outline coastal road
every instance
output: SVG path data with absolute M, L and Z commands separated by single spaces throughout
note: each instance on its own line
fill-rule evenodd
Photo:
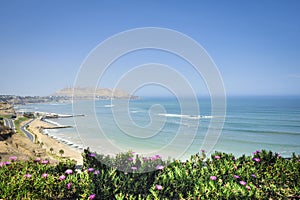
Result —
M 26 126 L 30 124 L 34 119 L 31 120 L 22 126 L 21 127 L 21 131 L 33 142 L 34 142 L 34 138 L 32 134 L 28 131 L 26 130 Z
M 26 123 L 26 124 L 21 127 L 21 131 L 33 142 L 34 138 L 32 134 L 26 130 L 26 126 L 32 122 L 34 120 L 30 120 L 30 121 Z M 13 120 L 11 119 L 4 118 L 5 126 L 6 126 L 10 128 L 15 131 L 15 128 Z

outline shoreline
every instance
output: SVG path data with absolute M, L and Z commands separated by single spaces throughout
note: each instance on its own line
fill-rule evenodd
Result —
M 64 151 L 63 156 L 65 158 L 74 159 L 77 163 L 77 165 L 83 165 L 82 151 L 76 149 L 69 146 L 61 141 L 58 140 L 42 132 L 42 127 L 50 127 L 55 128 L 55 126 L 54 125 L 41 120 L 41 118 L 35 118 L 29 125 L 27 129 L 29 131 L 36 137 L 36 141 L 34 142 L 39 142 L 39 144 L 42 144 L 42 148 L 45 149 L 49 156 L 53 157 L 52 158 L 57 160 L 58 159 L 54 157 L 60 157 L 59 152 L 62 149 Z M 53 148 L 53 152 L 50 151 L 50 148 Z
M 220 136 L 214 145 L 214 148 L 209 152 L 220 151 L 234 154 L 235 156 L 248 155 L 257 149 L 266 149 L 278 152 L 284 157 L 289 157 L 294 152 L 299 154 L 299 136 L 298 125 L 295 120 L 299 117 L 298 112 L 298 100 L 288 101 L 289 105 L 277 100 L 255 98 L 245 101 L 239 98 L 233 98 L 228 105 L 233 110 L 226 116 L 226 120 Z M 102 143 L 102 136 L 94 137 L 98 128 L 95 123 L 89 120 L 91 116 L 88 111 L 81 111 L 87 116 L 81 119 L 86 123 L 87 129 L 82 128 L 83 134 L 87 134 L 82 139 L 90 149 L 105 154 L 112 152 L 106 147 L 104 142 L 111 142 L 122 149 L 138 151 L 139 143 L 133 143 L 128 139 L 124 138 L 112 124 L 106 123 L 107 129 L 111 137 Z M 131 111 L 138 113 L 130 114 L 138 124 L 147 122 L 147 106 L 153 103 L 161 103 L 170 106 L 170 110 L 165 114 L 170 115 L 175 114 L 179 117 L 180 111 L 175 101 L 161 101 L 157 99 L 150 100 L 146 100 L 136 104 L 133 102 Z M 150 143 L 145 143 L 141 142 L 141 148 L 145 148 L 145 152 L 147 148 L 153 147 L 158 150 L 160 144 L 168 144 L 167 138 L 172 139 L 177 127 L 182 127 L 188 129 L 189 121 L 193 125 L 194 121 L 187 119 L 183 120 L 175 118 L 171 119 L 166 124 L 166 132 L 162 131 L 162 137 L 158 137 Z M 53 137 L 57 140 L 64 139 L 69 147 L 74 148 L 73 143 L 80 146 L 80 133 L 75 132 L 79 138 L 73 136 L 73 129 L 68 129 L 62 130 L 58 129 L 54 130 L 48 130 L 44 129 L 43 133 Z M 72 105 L 53 105 L 39 106 L 38 104 L 33 106 L 21 106 L 17 109 L 35 112 L 72 113 Z M 188 157 L 191 153 L 202 150 L 202 142 L 209 127 L 210 123 L 209 119 L 198 122 L 200 127 L 197 131 L 194 144 L 187 153 Z M 104 108 L 109 102 L 98 102 L 95 105 L 99 112 L 96 116 L 104 122 L 111 116 L 109 109 Z M 209 101 L 202 101 L 201 107 L 203 103 L 202 115 L 211 115 Z M 71 119 L 59 119 L 53 121 L 62 124 L 74 125 Z M 183 147 L 183 143 L 179 142 L 171 145 L 175 147 L 166 149 L 176 151 L 181 147 Z M 240 107 L 246 109 L 244 113 L 240 111 Z M 90 102 L 83 102 L 83 106 Z M 81 127 L 77 124 L 78 131 Z M 275 129 L 273 124 L 277 124 Z M 295 104 L 296 107 L 290 106 Z M 165 155 L 170 153 L 164 152 Z M 118 104 L 115 103 L 117 109 Z M 121 101 L 120 105 L 123 105 Z

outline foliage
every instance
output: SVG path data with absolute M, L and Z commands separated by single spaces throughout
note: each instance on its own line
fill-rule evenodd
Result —
M 86 149 L 84 154 L 85 162 L 85 170 L 92 166 L 94 170 L 99 170 L 100 177 L 90 173 L 90 176 L 93 181 L 95 189 L 95 194 L 102 199 L 110 199 L 114 198 L 121 199 L 206 199 L 238 199 L 242 198 L 255 199 L 268 199 L 272 197 L 276 199 L 289 198 L 300 198 L 300 157 L 295 155 L 288 159 L 283 158 L 278 154 L 274 154 L 270 151 L 256 151 L 253 156 L 243 156 L 237 159 L 231 154 L 216 152 L 209 158 L 205 158 L 205 153 L 193 155 L 189 160 L 183 162 L 176 160 L 171 163 L 160 160 L 142 159 L 137 155 L 133 158 L 132 152 L 121 154 L 114 158 L 107 156 L 92 154 Z M 125 173 L 119 170 L 127 170 L 133 166 L 135 167 L 133 173 Z M 139 174 L 139 167 L 141 170 L 145 167 L 149 167 L 149 171 Z M 159 170 L 151 171 L 154 166 L 163 166 Z
M 153 185 L 151 193 L 151 198 L 164 199 L 189 199 L 193 198 L 200 199 L 219 199 L 223 198 L 230 199 L 242 198 L 255 199 L 268 199 L 272 197 L 276 199 L 280 199 L 288 197 L 293 198 L 300 198 L 300 163 L 299 156 L 293 155 L 292 159 L 284 159 L 278 154 L 274 154 L 263 150 L 262 152 L 258 151 L 254 152 L 254 156 L 243 156 L 237 159 L 231 154 L 226 154 L 218 152 L 212 155 L 210 159 L 203 160 L 199 155 L 192 156 L 190 160 L 184 163 L 181 163 L 177 161 L 168 166 L 156 179 Z M 163 190 L 155 190 L 154 184 L 163 186 Z
M 34 116 L 35 118 L 34 113 L 30 112 L 25 112 L 23 115 L 23 117 L 28 118 L 34 118 Z
M 53 147 L 50 147 L 50 151 L 52 155 L 54 150 Z
M 59 153 L 61 156 L 61 158 L 64 153 L 64 151 L 65 150 L 61 149 L 60 148 Z
M 49 160 L 42 160 L 38 159 L 24 162 L 19 162 L 14 159 L 10 162 L 1 162 L 0 175 L 0 199 L 82 199 L 87 199 L 88 196 L 91 190 L 89 186 L 90 182 L 89 178 L 86 173 L 75 173 L 75 163 L 69 160 L 62 162 L 55 166 L 49 164 Z M 72 173 L 66 174 L 66 170 L 72 170 Z
M 0 174 L 0 199 L 271 199 L 295 199 L 300 198 L 300 157 L 294 154 L 289 159 L 283 158 L 278 154 L 268 151 L 255 151 L 253 156 L 243 156 L 236 158 L 231 154 L 216 152 L 207 159 L 204 152 L 194 155 L 188 160 L 184 162 L 176 160 L 172 162 L 162 160 L 160 156 L 156 155 L 147 158 L 137 155 L 133 152 L 122 153 L 114 157 L 91 153 L 88 149 L 83 152 L 84 165 L 81 172 L 75 172 L 75 162 L 69 161 L 62 162 L 57 165 L 51 165 L 46 161 L 38 160 L 18 163 L 14 157 L 9 165 L 1 161 Z
M 125 197 L 138 197 L 144 199 L 150 195 L 150 190 L 156 177 L 160 174 L 160 170 L 156 170 L 157 166 L 166 166 L 170 161 L 163 161 L 159 155 L 155 155 L 148 158 L 137 155 L 133 152 L 122 153 L 114 157 L 99 155 L 92 153 L 88 149 L 84 151 L 83 157 L 84 159 L 84 164 L 83 169 L 87 170 L 92 169 L 94 170 L 94 173 L 90 173 L 90 176 L 93 181 L 95 189 L 95 195 L 101 199 L 108 199 L 117 198 L 121 199 Z

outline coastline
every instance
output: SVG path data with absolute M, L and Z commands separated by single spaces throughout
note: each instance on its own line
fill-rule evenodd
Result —
M 50 154 L 49 155 L 53 154 L 53 156 L 52 156 L 55 160 L 55 155 L 59 157 L 60 157 L 59 152 L 62 148 L 63 152 L 64 150 L 63 157 L 72 159 L 76 161 L 78 166 L 83 164 L 83 159 L 81 155 L 82 152 L 71 147 L 65 144 L 60 141 L 53 138 L 43 133 L 41 127 L 50 127 L 55 128 L 55 126 L 54 125 L 41 120 L 41 118 L 35 118 L 29 125 L 27 129 L 29 131 L 34 135 L 35 135 L 37 140 L 35 141 L 43 144 L 41 148 L 46 149 L 46 152 Z M 53 152 L 51 153 L 49 148 L 53 148 Z
M 240 156 L 244 154 L 248 155 L 257 149 L 265 149 L 280 153 L 284 157 L 288 157 L 294 152 L 299 154 L 299 123 L 296 122 L 299 117 L 299 99 L 283 98 L 242 98 L 238 97 L 236 98 L 229 98 L 228 103 L 229 110 L 222 133 L 212 151 L 218 151 L 232 153 L 236 156 Z M 146 125 L 149 106 L 158 103 L 165 106 L 168 109 L 166 113 L 167 117 L 166 125 L 162 132 L 162 137 L 153 138 L 153 141 L 141 145 L 123 136 L 116 127 L 111 119 L 112 114 L 111 109 L 106 106 L 111 105 L 111 101 L 95 101 L 95 107 L 99 113 L 95 116 L 105 125 L 106 131 L 110 134 L 111 142 L 126 150 L 131 149 L 138 152 L 140 147 L 144 152 L 152 147 L 157 150 L 161 145 L 168 144 L 168 139 L 172 138 L 178 127 L 189 128 L 189 124 L 197 123 L 192 113 L 181 113 L 180 109 L 175 100 L 151 98 L 138 101 L 133 101 L 130 107 L 130 114 L 137 124 Z M 83 138 L 85 145 L 81 144 L 79 136 L 81 126 L 77 123 L 77 131 L 73 128 L 69 129 L 60 129 L 50 130 L 44 129 L 42 133 L 53 139 L 57 140 L 71 148 L 81 151 L 83 146 L 88 146 L 95 151 L 107 154 L 111 152 L 102 142 L 99 136 L 99 142 L 95 141 L 98 125 L 91 121 L 92 114 L 88 109 L 77 112 L 86 116 L 79 120 L 88 128 L 82 128 L 83 134 L 86 134 Z M 72 104 L 66 104 L 37 104 L 26 106 L 19 106 L 15 111 L 37 112 L 42 115 L 47 113 L 62 114 L 68 114 L 73 113 L 72 108 Z M 187 154 L 189 155 L 201 149 L 202 139 L 207 132 L 211 120 L 200 118 L 199 123 L 200 127 L 195 138 L 195 147 L 192 146 Z M 201 105 L 201 110 L 200 114 L 204 116 L 210 116 L 210 101 L 199 99 L 199 105 Z M 74 126 L 74 119 L 49 119 L 53 126 L 58 126 L 69 125 Z M 176 151 L 183 146 L 182 142 L 175 144 L 173 149 L 169 149 L 171 153 Z M 123 102 L 114 102 L 115 107 L 114 110 L 123 105 Z M 78 104 L 84 108 L 89 102 L 84 101 Z M 115 112 L 115 114 L 123 114 L 120 112 Z M 169 152 L 164 151 L 166 156 Z

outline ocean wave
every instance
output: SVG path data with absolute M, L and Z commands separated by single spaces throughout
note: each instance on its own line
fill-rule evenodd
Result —
M 73 148 L 79 149 L 83 149 L 83 148 L 82 144 L 77 143 L 63 138 L 58 138 L 56 139 L 67 145 Z
M 51 103 L 48 105 L 55 106 L 63 106 L 71 104 L 69 103 Z
M 209 116 L 195 115 L 188 115 L 174 114 L 170 114 L 166 113 L 168 114 L 159 113 L 158 115 L 161 116 L 169 117 L 178 118 L 187 119 L 191 119 L 195 120 L 205 118 L 213 118 L 213 116 Z
M 133 110 L 129 112 L 133 113 L 139 113 L 141 111 Z
M 84 149 L 83 145 L 76 142 L 71 141 L 62 137 L 60 137 L 56 135 L 52 134 L 50 132 L 46 134 L 48 135 L 48 136 L 64 144 L 73 148 L 82 150 Z
M 108 105 L 104 105 L 104 107 L 109 108 L 116 106 L 112 104 L 106 104 Z
M 259 145 L 267 146 L 271 146 L 270 145 L 274 147 L 275 146 L 277 146 L 283 148 L 297 148 L 300 146 L 297 144 L 286 143 L 275 141 L 261 141 L 260 140 Z M 254 140 L 244 139 L 231 138 L 227 138 L 226 141 L 235 142 L 243 145 L 241 145 L 241 146 L 249 144 L 252 145 L 257 145 L 258 143 L 258 142 Z
M 233 132 L 241 132 L 256 133 L 261 135 L 262 134 L 267 134 L 265 135 L 269 134 L 284 135 L 290 135 L 299 136 L 300 134 L 299 132 L 282 131 L 268 130 L 257 129 L 257 130 L 250 129 L 236 128 L 223 128 L 223 130 Z
M 42 133 L 46 135 L 50 134 L 49 133 L 48 129 L 42 129 Z
M 42 120 L 50 124 L 52 124 L 58 126 L 63 126 L 57 122 L 55 122 L 51 120 L 48 119 L 44 119 Z

